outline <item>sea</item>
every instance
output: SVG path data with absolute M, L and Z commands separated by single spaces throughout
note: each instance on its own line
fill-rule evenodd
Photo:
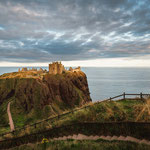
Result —
M 141 93 L 149 94 L 150 92 L 150 68 L 116 68 L 92 67 L 84 67 L 83 66 L 82 71 L 86 73 L 89 87 L 90 92 L 92 100 L 93 101 L 99 101 L 107 99 L 110 97 L 111 97 L 122 94 L 123 92 L 128 93 L 133 93 L 137 94 L 143 92 Z M 0 67 L 0 75 L 4 74 L 2 73 L 14 72 L 18 71 L 18 67 Z M 42 67 L 43 69 L 47 69 L 48 71 L 48 67 Z M 38 67 L 37 67 L 35 68 L 40 68 Z

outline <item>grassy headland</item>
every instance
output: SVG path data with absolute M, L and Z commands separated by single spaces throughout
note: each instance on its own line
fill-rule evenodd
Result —
M 9 125 L 7 113 L 7 105 L 11 100 L 11 109 L 12 117 L 14 121 L 15 127 L 21 127 L 25 125 L 31 124 L 46 118 L 55 116 L 64 112 L 65 111 L 71 110 L 76 107 L 79 107 L 91 101 L 89 93 L 88 85 L 86 76 L 82 71 L 75 73 L 66 73 L 54 75 L 46 73 L 41 80 L 41 78 L 34 78 L 32 77 L 26 78 L 18 76 L 21 74 L 26 74 L 26 72 L 22 72 L 5 74 L 0 77 L 0 117 L 1 115 L 0 122 L 0 127 L 1 125 L 0 133 L 7 131 L 9 131 Z M 16 74 L 13 77 L 12 74 Z M 28 72 L 31 73 L 33 72 Z
M 84 108 L 69 114 L 63 116 L 57 117 L 51 121 L 52 120 L 46 121 L 45 121 L 36 125 L 36 129 L 33 125 L 32 127 L 26 126 L 26 129 L 21 131 L 17 132 L 16 136 L 21 136 L 27 134 L 39 132 L 50 129 L 54 127 L 59 127 L 72 124 L 78 123 L 91 122 L 95 123 L 95 122 L 99 123 L 112 122 L 149 122 L 150 118 L 148 114 L 150 105 L 149 104 L 149 100 L 146 100 L 142 101 L 139 99 L 130 100 L 126 99 L 127 100 L 115 101 L 108 101 L 95 104 L 91 103 L 89 107 L 84 107 Z M 22 122 L 22 126 L 26 118 L 22 118 L 21 114 L 20 113 L 20 117 L 16 118 L 14 116 L 14 122 L 19 124 L 19 126 Z
M 73 129 L 77 132 L 81 131 L 88 135 L 102 132 L 96 126 L 96 124 L 91 128 L 87 125 L 86 129 L 80 128 L 80 126 L 72 126 L 73 128 L 68 128 L 69 130 L 62 128 L 66 126 L 80 123 L 97 123 L 118 122 L 150 122 L 150 100 L 148 99 L 143 100 L 136 98 L 132 100 L 128 99 L 117 101 L 106 101 L 95 104 L 91 102 L 86 76 L 82 71 L 78 73 L 67 73 L 59 75 L 50 75 L 48 74 L 44 75 L 42 79 L 37 78 L 28 78 L 16 77 L 10 78 L 0 79 L 0 116 L 1 114 L 0 123 L 0 134 L 10 130 L 9 129 L 8 118 L 6 110 L 7 110 L 7 105 L 11 100 L 11 110 L 12 116 L 15 126 L 19 128 L 24 127 L 21 131 L 17 130 L 14 134 L 11 133 L 5 136 L 1 137 L 1 139 L 4 139 L 16 137 L 20 137 L 24 136 L 24 139 L 27 140 L 30 134 L 39 132 L 43 133 L 49 130 L 53 136 L 57 136 L 57 132 L 51 129 L 55 128 L 60 127 L 60 133 L 67 134 L 72 134 Z M 115 126 L 106 126 L 107 133 L 111 134 L 116 133 L 130 134 L 136 137 L 142 138 L 146 135 L 139 133 L 138 134 L 139 126 L 135 127 L 134 133 L 130 130 L 134 128 L 125 125 L 121 126 L 117 125 Z M 67 141 L 65 142 L 56 142 L 57 146 L 63 148 L 81 148 L 86 149 L 86 145 L 91 145 L 91 149 L 103 147 L 102 146 L 101 142 L 87 141 L 82 143 L 82 142 Z M 131 144 L 121 142 L 113 143 L 109 142 L 110 147 L 114 147 L 117 145 L 116 149 L 120 149 L 120 145 L 126 145 L 123 147 L 128 147 L 132 150 L 132 144 L 135 148 L 134 142 Z M 44 121 L 43 122 L 31 127 L 29 125 L 41 120 L 54 117 L 56 117 L 52 120 Z M 110 148 L 104 145 L 108 142 L 103 141 L 103 145 L 106 149 Z M 143 132 L 149 131 L 149 127 L 146 127 Z M 72 111 L 76 108 L 81 108 L 79 107 L 84 107 L 81 109 L 76 110 L 78 111 Z M 37 139 L 33 135 L 30 141 Z M 136 148 L 140 150 L 142 145 L 136 146 Z M 65 115 L 60 115 L 66 112 L 72 112 Z M 54 146 L 50 149 L 54 149 L 57 147 Z M 39 138 L 41 140 L 42 133 Z M 34 146 L 41 147 L 35 144 Z M 124 133 L 120 131 L 123 129 Z

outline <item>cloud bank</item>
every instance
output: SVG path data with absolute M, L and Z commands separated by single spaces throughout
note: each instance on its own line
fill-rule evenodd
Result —
M 127 58 L 140 57 L 146 60 L 150 53 L 150 0 L 57 0 L 53 1 L 47 0 L 6 0 L 4 1 L 0 1 L 0 62 L 25 63 L 46 62 L 58 60 L 67 61 L 77 61 L 110 58 Z

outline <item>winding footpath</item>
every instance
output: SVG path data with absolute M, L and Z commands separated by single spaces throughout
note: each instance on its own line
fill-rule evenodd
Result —
M 9 120 L 10 130 L 13 131 L 14 131 L 15 128 L 14 125 L 11 114 L 10 110 L 10 106 L 11 102 L 9 102 L 7 106 L 7 112 Z
M 142 139 L 138 139 L 130 136 L 120 136 L 122 135 L 118 136 L 92 136 L 94 135 L 89 136 L 81 134 L 75 134 L 73 135 L 65 136 L 52 139 L 53 140 L 58 140 L 56 141 L 63 140 L 71 139 L 78 140 L 96 140 L 101 139 L 111 141 L 115 140 L 120 141 L 128 141 L 138 143 L 149 145 L 150 145 L 150 141 L 144 139 L 140 140 Z

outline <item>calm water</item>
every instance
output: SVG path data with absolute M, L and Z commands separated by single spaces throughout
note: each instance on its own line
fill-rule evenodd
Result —
M 93 100 L 93 101 L 106 99 L 107 98 L 118 95 L 124 92 L 131 93 L 139 93 L 141 92 L 146 93 L 150 93 L 150 68 L 90 68 L 86 67 L 88 68 L 82 68 L 82 70 L 86 73 L 88 80 L 91 96 Z M 0 67 L 0 74 L 4 74 L 3 73 L 16 71 L 19 69 L 16 67 Z M 48 69 L 47 67 L 43 67 L 44 69 Z

